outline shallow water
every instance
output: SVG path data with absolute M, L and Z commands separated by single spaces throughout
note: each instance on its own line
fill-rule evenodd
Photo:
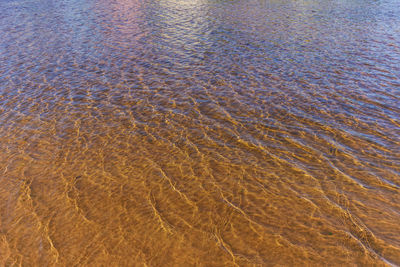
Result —
M 114 0 L 2 0 L 0 4 L 0 266 L 86 266 L 179 266 L 366 265 L 400 265 L 400 15 L 400 3 L 396 0 L 297 0 L 159 0 L 128 1 Z

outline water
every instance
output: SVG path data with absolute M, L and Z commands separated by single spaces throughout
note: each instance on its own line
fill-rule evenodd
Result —
M 229 0 L 145 0 L 141 1 L 103 0 L 2 0 L 0 4 L 0 265 L 11 266 L 141 266 L 178 266 L 369 265 L 400 265 L 400 3 L 396 0 Z

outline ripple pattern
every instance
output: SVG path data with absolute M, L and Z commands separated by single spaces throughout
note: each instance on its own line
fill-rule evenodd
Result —
M 303 1 L 247 0 L 220 1 L 214 0 L 83 0 L 5 0 L 0 3 L 0 265 L 13 266 L 281 266 L 357 265 L 364 266 L 400 265 L 400 90 L 400 6 L 396 0 Z

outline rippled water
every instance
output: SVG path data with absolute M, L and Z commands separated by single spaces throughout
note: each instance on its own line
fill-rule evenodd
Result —
M 400 3 L 396 0 L 125 0 L 2 0 L 0 4 L 0 265 L 13 266 L 84 266 L 154 266 L 341 265 L 400 265 Z

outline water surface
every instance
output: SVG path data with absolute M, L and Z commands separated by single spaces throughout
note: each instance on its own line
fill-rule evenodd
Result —
M 400 3 L 395 0 L 88 0 L 2 0 L 0 4 L 0 266 L 231 266 L 400 265 Z

